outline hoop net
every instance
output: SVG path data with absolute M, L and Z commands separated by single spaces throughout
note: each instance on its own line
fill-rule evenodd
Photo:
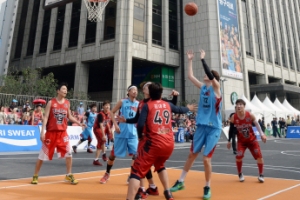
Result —
M 106 6 L 109 2 L 109 0 L 83 0 L 87 8 L 88 12 L 88 18 L 90 21 L 97 22 L 102 21 L 102 15 L 104 10 Z

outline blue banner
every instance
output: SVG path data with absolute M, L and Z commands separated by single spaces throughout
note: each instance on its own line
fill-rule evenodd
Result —
M 223 75 L 241 79 L 243 78 L 241 63 L 241 48 L 239 28 L 238 20 L 237 7 L 236 0 L 218 0 L 219 22 L 220 31 L 221 53 L 221 59 L 222 69 Z
M 38 151 L 41 149 L 40 132 L 39 126 L 15 125 L 0 125 L 0 152 L 11 152 L 32 151 Z
M 287 130 L 286 138 L 300 138 L 300 126 L 289 126 L 288 125 Z

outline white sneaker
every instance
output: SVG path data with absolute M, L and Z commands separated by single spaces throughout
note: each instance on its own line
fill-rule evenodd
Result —
M 244 178 L 243 173 L 240 173 L 239 176 L 239 180 L 240 182 L 244 182 L 245 179 Z
M 264 183 L 264 176 L 263 175 L 259 175 L 258 179 L 260 183 Z

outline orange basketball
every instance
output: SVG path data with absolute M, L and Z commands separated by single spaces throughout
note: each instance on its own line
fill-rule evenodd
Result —
M 198 11 L 198 7 L 196 3 L 192 2 L 188 3 L 185 5 L 185 13 L 190 16 L 192 16 L 196 15 Z

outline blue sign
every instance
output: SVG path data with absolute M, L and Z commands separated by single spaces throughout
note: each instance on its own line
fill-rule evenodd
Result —
M 218 0 L 219 22 L 220 39 L 221 45 L 222 69 L 223 75 L 241 79 L 243 78 L 241 63 L 241 48 L 239 28 L 238 19 L 237 7 L 236 0 Z
M 19 125 L 0 125 L 0 152 L 9 152 L 30 151 L 38 151 L 41 149 L 40 132 L 39 126 Z
M 261 137 L 256 127 L 252 127 L 253 131 L 256 136 L 257 140 L 261 140 Z
M 287 130 L 286 138 L 300 138 L 300 126 L 289 126 L 288 125 Z

